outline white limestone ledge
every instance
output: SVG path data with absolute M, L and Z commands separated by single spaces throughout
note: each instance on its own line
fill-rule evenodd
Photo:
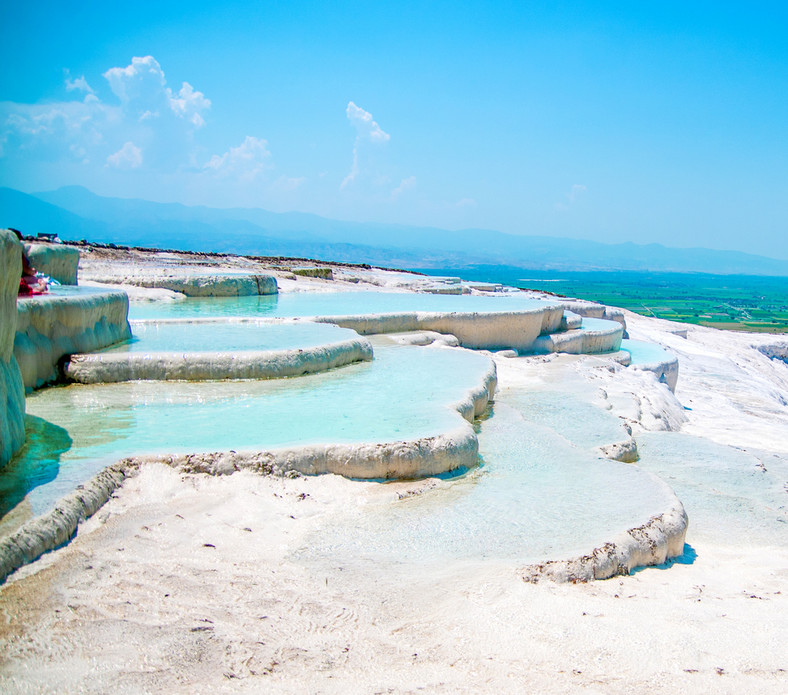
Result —
M 565 310 L 563 316 L 560 327 L 560 331 L 565 331 L 580 328 L 582 324 L 582 319 L 583 317 L 569 310 Z
M 43 554 L 64 544 L 74 536 L 80 523 L 88 518 L 101 508 L 115 491 L 121 486 L 125 479 L 135 473 L 135 467 L 125 460 L 104 469 L 92 477 L 89 481 L 61 499 L 51 511 L 29 521 L 11 535 L 0 540 L 0 583 L 19 568 L 36 560 Z
M 558 330 L 563 316 L 563 308 L 554 304 L 547 304 L 543 307 L 503 312 L 451 312 L 447 313 L 433 312 L 409 312 L 384 314 L 342 316 L 321 316 L 310 319 L 319 322 L 332 323 L 343 327 L 350 328 L 363 335 L 382 333 L 403 333 L 415 331 L 428 331 L 456 336 L 461 346 L 466 348 L 495 350 L 510 349 L 526 352 L 531 351 L 538 337 Z
M 567 301 L 562 301 L 561 305 L 567 310 L 582 317 L 604 319 L 620 323 L 626 332 L 626 320 L 624 311 L 622 309 L 584 300 L 571 300 Z
M 688 524 L 688 519 L 685 509 L 674 493 L 670 491 L 671 500 L 667 509 L 661 514 L 651 517 L 646 523 L 623 532 L 586 555 L 568 560 L 551 561 L 529 565 L 520 570 L 523 581 L 535 584 L 544 579 L 562 583 L 581 583 L 628 574 L 636 567 L 660 565 L 673 558 L 680 557 L 684 551 L 684 545 Z M 652 476 L 660 484 L 669 490 L 664 482 Z
M 34 242 L 25 244 L 25 249 L 31 264 L 37 271 L 41 272 L 64 285 L 78 285 L 78 278 L 79 250 L 73 247 L 55 243 Z
M 64 376 L 69 380 L 85 384 L 110 383 L 137 380 L 178 380 L 195 381 L 233 379 L 268 379 L 292 377 L 315 373 L 361 361 L 373 360 L 373 350 L 369 341 L 360 337 L 307 348 L 275 350 L 250 350 L 227 352 L 176 352 L 74 354 L 64 366 Z
M 535 340 L 532 351 L 539 353 L 550 353 L 557 352 L 573 354 L 597 354 L 618 351 L 623 337 L 624 329 L 619 322 L 607 320 L 599 320 L 599 327 L 589 328 L 583 327 L 541 336 Z
M 66 355 L 97 350 L 130 338 L 131 332 L 127 318 L 128 312 L 128 297 L 123 291 L 98 290 L 91 288 L 58 288 L 57 293 L 19 298 L 14 353 L 20 369 L 24 386 L 28 391 L 58 379 L 58 363 Z
M 7 463 L 24 442 L 25 434 L 24 429 L 25 397 L 21 374 L 14 353 L 14 343 L 17 321 L 17 298 L 22 265 L 22 246 L 15 234 L 7 230 L 0 230 L 0 469 Z
M 677 384 L 679 372 L 679 361 L 677 356 L 666 352 L 666 359 L 647 363 L 634 363 L 630 364 L 630 368 L 654 373 L 657 377 L 658 381 L 667 385 L 671 392 L 675 392 Z
M 403 441 L 376 443 L 309 445 L 258 451 L 236 451 L 184 454 L 160 454 L 126 458 L 105 468 L 58 502 L 53 510 L 28 522 L 10 536 L 0 539 L 0 582 L 4 581 L 11 573 L 70 540 L 76 533 L 80 522 L 95 514 L 128 477 L 135 475 L 141 465 L 148 463 L 162 463 L 186 472 L 226 476 L 242 469 L 268 475 L 332 473 L 358 479 L 409 479 L 436 475 L 465 467 L 470 468 L 478 465 L 478 440 L 470 422 L 484 412 L 493 397 L 497 382 L 495 364 L 490 360 L 490 367 L 476 387 L 470 390 L 462 400 L 452 406 L 466 421 L 454 428 L 434 436 Z
M 159 273 L 140 275 L 104 275 L 83 270 L 84 279 L 104 284 L 119 285 L 129 285 L 146 288 L 164 289 L 180 293 L 192 297 L 222 297 L 278 294 L 277 280 L 273 275 L 244 273 Z

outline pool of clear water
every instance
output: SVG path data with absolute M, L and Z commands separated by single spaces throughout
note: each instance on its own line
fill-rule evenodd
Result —
M 602 319 L 590 317 L 583 317 L 582 320 L 581 329 L 587 331 L 607 331 L 612 329 L 616 329 L 621 326 L 617 322 L 606 319 Z
M 637 467 L 596 457 L 585 442 L 579 445 L 563 436 L 566 423 L 588 416 L 588 404 L 569 400 L 542 410 L 547 401 L 513 389 L 497 396 L 492 417 L 481 423 L 479 441 L 484 465 L 461 478 L 392 503 L 369 504 L 345 511 L 347 516 L 309 536 L 293 555 L 304 560 L 322 561 L 350 568 L 357 564 L 376 565 L 389 562 L 442 564 L 448 560 L 488 559 L 533 562 L 548 559 L 565 559 L 587 552 L 666 509 L 672 498 L 665 485 Z
M 642 364 L 657 364 L 671 361 L 676 358 L 674 354 L 662 347 L 656 344 L 643 341 L 624 339 L 621 342 L 621 349 L 630 353 L 632 365 Z
M 219 298 L 190 298 L 180 301 L 161 303 L 148 302 L 132 303 L 129 317 L 134 319 L 177 318 L 219 316 L 249 316 L 294 317 L 380 314 L 417 311 L 434 312 L 501 312 L 533 309 L 556 304 L 514 293 L 493 297 L 473 295 L 442 295 L 390 292 L 294 292 L 275 295 Z
M 278 323 L 260 321 L 242 322 L 207 321 L 169 322 L 132 321 L 131 325 L 133 335 L 132 339 L 103 350 L 110 353 L 175 351 L 183 352 L 258 350 L 277 350 L 314 347 L 359 337 L 354 331 L 327 324 L 312 323 L 305 321 Z
M 302 444 L 400 441 L 438 434 L 459 425 L 461 418 L 451 406 L 465 397 L 469 390 L 480 385 L 491 361 L 484 355 L 450 348 L 378 347 L 374 361 L 352 365 L 324 373 L 283 380 L 208 382 L 133 382 L 98 385 L 72 385 L 35 392 L 27 398 L 28 442 L 0 476 L 0 491 L 6 479 L 7 499 L 18 499 L 23 487 L 33 513 L 39 514 L 106 465 L 130 455 L 152 453 L 178 453 L 237 450 L 261 450 Z
M 690 519 L 690 533 L 687 539 L 698 538 L 734 545 L 753 543 L 788 546 L 788 497 L 785 486 L 788 479 L 788 456 L 730 447 L 685 433 L 651 432 L 638 435 L 640 457 L 639 466 L 658 475 L 672 487 L 685 506 Z

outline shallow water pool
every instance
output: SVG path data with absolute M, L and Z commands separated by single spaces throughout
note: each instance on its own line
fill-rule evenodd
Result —
M 28 419 L 29 442 L 0 476 L 17 479 L 15 490 L 32 476 L 26 494 L 33 514 L 40 514 L 103 467 L 127 456 L 139 454 L 263 450 L 291 445 L 399 441 L 440 434 L 464 422 L 452 406 L 481 384 L 492 362 L 485 355 L 449 348 L 379 347 L 374 361 L 351 365 L 338 370 L 292 379 L 261 381 L 251 380 L 199 383 L 177 382 L 136 382 L 96 385 L 73 385 L 36 392 L 27 398 L 27 414 L 40 420 Z M 72 443 L 64 447 L 65 435 Z
M 690 518 L 690 536 L 732 545 L 759 544 L 788 546 L 788 497 L 785 486 L 788 479 L 788 456 L 754 450 L 749 451 L 719 444 L 689 434 L 666 432 L 650 432 L 637 436 L 641 458 L 638 465 L 658 475 L 670 485 L 682 501 Z
M 381 314 L 418 311 L 431 312 L 501 312 L 521 310 L 530 310 L 557 304 L 512 293 L 496 297 L 469 295 L 442 295 L 390 292 L 293 292 L 276 295 L 221 298 L 194 298 L 165 303 L 131 303 L 130 318 L 138 319 L 153 318 L 177 318 L 219 316 L 248 316 L 293 317 Z
M 666 485 L 638 467 L 593 456 L 586 445 L 577 446 L 561 434 L 567 419 L 583 417 L 589 411 L 579 401 L 566 405 L 567 413 L 556 417 L 556 410 L 544 410 L 524 392 L 509 391 L 496 397 L 492 417 L 481 424 L 479 439 L 484 466 L 464 476 L 400 501 L 372 504 L 348 510 L 345 518 L 309 536 L 304 544 L 293 553 L 297 557 L 352 568 L 355 564 L 428 563 L 439 565 L 449 560 L 493 559 L 526 562 L 570 558 L 590 551 L 622 532 L 666 510 L 673 498 Z
M 659 364 L 673 361 L 677 358 L 673 353 L 656 344 L 643 341 L 624 339 L 621 342 L 621 349 L 630 353 L 632 365 L 642 365 Z
M 103 350 L 104 353 L 118 353 L 193 352 L 214 351 L 229 352 L 241 350 L 280 350 L 312 347 L 354 339 L 358 337 L 355 331 L 331 325 L 303 321 L 286 323 L 205 321 L 167 322 L 131 321 L 133 336 L 130 340 Z

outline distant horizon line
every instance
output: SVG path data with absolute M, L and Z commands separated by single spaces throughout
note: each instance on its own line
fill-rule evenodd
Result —
M 621 242 L 609 242 L 581 237 L 555 236 L 533 233 L 517 233 L 503 231 L 491 228 L 471 227 L 452 228 L 418 224 L 407 224 L 395 222 L 367 220 L 363 221 L 341 219 L 325 216 L 317 213 L 294 210 L 279 212 L 262 207 L 237 206 L 219 207 L 202 204 L 190 204 L 175 200 L 165 202 L 134 196 L 127 197 L 116 195 L 110 196 L 100 194 L 81 184 L 66 184 L 52 189 L 30 192 L 5 186 L 11 190 L 36 197 L 66 189 L 81 189 L 96 197 L 111 200 L 137 201 L 157 205 L 177 205 L 185 208 L 224 211 L 242 210 L 247 211 L 259 211 L 278 216 L 301 215 L 335 223 L 355 225 L 378 225 L 393 228 L 434 230 L 444 232 L 484 232 L 504 235 L 508 237 L 555 240 L 565 240 L 595 244 L 611 247 L 631 245 L 641 248 L 652 246 L 680 251 L 708 251 L 722 253 L 730 253 L 788 263 L 788 256 L 784 258 L 728 248 L 723 249 L 700 246 L 669 246 L 656 241 L 640 242 L 630 240 Z M 686 271 L 708 274 L 715 274 L 702 271 Z

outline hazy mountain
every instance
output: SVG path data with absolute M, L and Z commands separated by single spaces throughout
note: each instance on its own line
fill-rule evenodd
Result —
M 530 269 L 583 270 L 629 270 L 788 275 L 788 262 L 738 252 L 701 249 L 671 249 L 658 244 L 611 244 L 549 237 L 512 235 L 489 230 L 447 230 L 391 224 L 343 222 L 305 213 L 275 213 L 260 209 L 233 208 L 225 209 L 157 203 L 143 200 L 100 197 L 81 187 L 73 186 L 31 195 L 0 187 L 0 225 L 15 226 L 30 235 L 40 231 L 57 232 L 64 239 L 76 239 L 165 248 L 261 255 L 295 256 L 413 268 L 463 267 L 502 264 Z

